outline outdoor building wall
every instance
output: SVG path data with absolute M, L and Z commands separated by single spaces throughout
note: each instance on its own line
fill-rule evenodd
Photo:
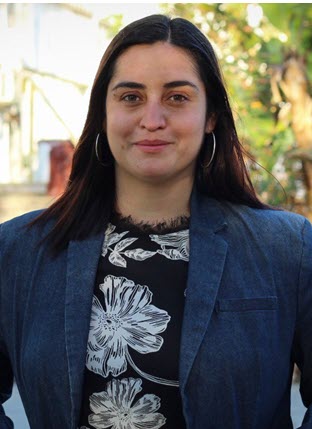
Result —
M 37 170 L 48 170 L 49 153 L 38 157 L 38 142 L 44 140 L 70 140 L 75 144 L 81 132 L 88 102 L 88 87 L 92 82 L 99 56 L 99 44 L 104 45 L 103 32 L 99 35 L 100 30 L 96 22 L 85 14 L 80 15 L 69 9 L 64 8 L 62 4 L 1 4 L 0 9 L 0 83 L 0 133 L 0 183 L 29 183 L 47 179 L 47 175 Z M 17 112 L 16 118 L 12 120 L 12 110 Z

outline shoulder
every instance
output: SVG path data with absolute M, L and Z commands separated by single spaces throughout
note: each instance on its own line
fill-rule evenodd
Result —
M 227 203 L 223 203 L 222 205 L 226 218 L 233 224 L 242 224 L 259 230 L 263 232 L 268 231 L 274 231 L 275 233 L 283 231 L 285 232 L 290 231 L 297 232 L 302 230 L 305 226 L 310 224 L 308 220 L 304 217 L 295 213 L 282 210 L 272 209 L 259 209 L 251 208 L 246 206 Z
M 26 225 L 31 222 L 44 211 L 43 209 L 41 210 L 31 211 L 18 216 L 6 221 L 1 224 L 1 227 L 8 228 L 13 228 L 22 226 Z
M 220 201 L 200 195 L 196 197 L 194 214 L 196 224 L 201 224 L 204 229 L 210 228 L 215 231 L 222 230 L 226 230 L 228 236 L 240 238 L 245 237 L 246 239 L 251 238 L 268 243 L 272 242 L 289 243 L 293 241 L 298 243 L 303 240 L 312 240 L 312 230 L 311 223 L 304 217 L 298 214 L 282 210 L 272 209 L 258 209 L 238 204 L 234 204 L 226 201 Z
M 29 212 L 14 218 L 5 222 L 0 225 L 0 250 L 2 254 L 5 249 L 16 246 L 27 248 L 28 246 L 32 248 L 32 244 L 38 243 L 49 230 L 49 225 L 42 225 L 38 224 L 31 226 L 30 225 L 44 210 L 39 210 L 35 211 Z
M 0 226 L 1 230 L 1 234 L 5 232 L 7 234 L 14 234 L 12 235 L 18 234 L 40 215 L 45 210 L 35 210 L 37 211 L 32 211 L 11 219 L 2 223 Z
M 270 209 L 256 209 L 240 205 L 235 205 L 226 203 L 222 205 L 225 214 L 227 226 L 227 235 L 233 242 L 238 244 L 247 248 L 252 247 L 254 251 L 256 247 L 264 250 L 270 254 L 274 261 L 278 258 L 294 263 L 295 258 L 300 264 L 300 259 L 303 253 L 312 254 L 312 226 L 308 219 L 298 214 L 286 211 Z

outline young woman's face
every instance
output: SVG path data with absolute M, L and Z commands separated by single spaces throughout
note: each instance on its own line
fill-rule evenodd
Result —
M 126 50 L 117 60 L 114 73 L 108 87 L 106 103 L 106 119 L 104 126 L 111 151 L 115 159 L 116 179 L 121 180 L 135 179 L 145 181 L 159 183 L 173 180 L 178 181 L 186 176 L 193 179 L 196 160 L 205 133 L 212 130 L 212 120 L 206 120 L 206 99 L 205 88 L 198 74 L 193 58 L 184 50 L 164 42 L 158 42 L 153 44 L 135 45 Z

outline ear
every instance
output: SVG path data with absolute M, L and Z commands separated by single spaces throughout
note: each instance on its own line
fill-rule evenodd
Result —
M 212 113 L 213 114 L 210 114 L 207 120 L 205 129 L 205 133 L 209 134 L 210 133 L 214 130 L 217 120 L 217 119 L 216 115 Z

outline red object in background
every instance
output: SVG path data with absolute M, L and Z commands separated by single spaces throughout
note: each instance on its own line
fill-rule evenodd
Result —
M 49 142 L 52 148 L 50 152 L 50 179 L 48 185 L 47 191 L 48 195 L 54 196 L 58 196 L 62 194 L 66 187 L 69 176 L 71 171 L 73 154 L 74 150 L 74 144 L 69 140 L 57 140 Z

